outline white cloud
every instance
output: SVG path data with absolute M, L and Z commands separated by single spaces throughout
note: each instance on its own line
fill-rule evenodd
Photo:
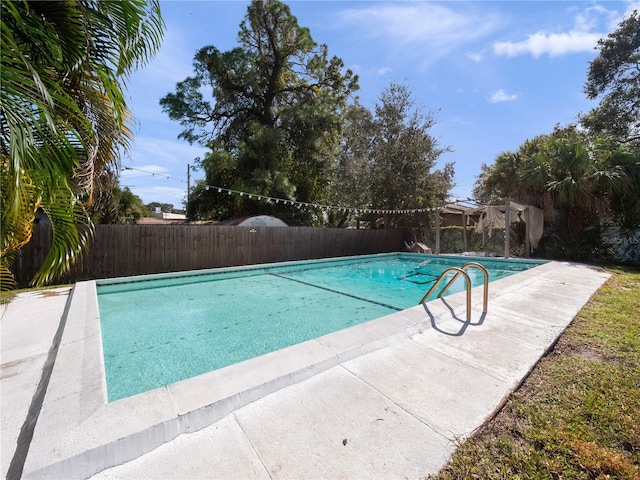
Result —
M 477 63 L 481 62 L 483 60 L 483 56 L 479 53 L 471 52 L 467 52 L 466 54 L 467 58 L 468 58 Z
M 602 16 L 615 17 L 617 16 L 617 12 L 613 12 L 606 10 L 603 6 L 596 5 L 585 9 L 575 17 L 575 25 L 574 29 L 580 31 L 590 31 L 598 27 L 599 19 L 596 15 Z
M 382 76 L 392 71 L 393 70 L 389 67 L 382 67 L 376 71 L 376 73 L 378 76 Z
M 494 45 L 494 52 L 498 55 L 504 55 L 510 57 L 526 54 L 530 54 L 536 58 L 546 54 L 553 57 L 572 53 L 593 51 L 598 40 L 604 35 L 600 33 L 593 33 L 574 31 L 576 30 L 565 33 L 548 34 L 542 33 L 537 33 L 529 35 L 527 40 L 519 42 L 496 42 Z
M 607 31 L 615 29 L 621 17 L 619 12 L 615 10 L 610 10 L 600 5 L 594 5 L 583 10 L 574 16 L 574 25 L 568 29 L 560 29 L 554 32 L 544 31 L 539 31 L 528 35 L 526 40 L 516 41 L 504 41 L 494 43 L 493 48 L 495 54 L 511 57 L 528 54 L 537 58 L 545 54 L 552 57 L 581 52 L 593 52 L 598 40 L 604 37 Z
M 136 121 L 142 123 L 154 122 L 161 118 L 169 118 L 162 111 L 159 101 L 162 97 L 175 90 L 175 84 L 193 74 L 192 61 L 195 51 L 188 47 L 186 35 L 178 26 L 168 25 L 162 45 L 156 56 L 144 67 L 134 72 L 127 83 L 127 103 L 133 114 Z
M 157 84 L 166 85 L 170 85 L 183 80 L 188 76 L 193 74 L 193 60 L 196 50 L 191 49 L 188 44 L 188 32 L 184 32 L 178 25 L 172 24 L 167 26 L 161 47 L 153 59 L 142 71 L 144 75 L 148 80 L 150 85 Z
M 341 14 L 341 23 L 362 36 L 382 40 L 388 45 L 405 55 L 409 53 L 420 56 L 424 63 L 430 63 L 454 51 L 463 45 L 470 44 L 499 27 L 503 20 L 498 15 L 483 13 L 462 11 L 461 7 L 455 11 L 451 8 L 426 2 L 412 4 L 371 4 L 365 8 L 344 10 Z
M 500 89 L 489 96 L 487 99 L 490 103 L 497 103 L 516 100 L 519 96 L 516 94 L 507 94 L 504 89 Z
M 457 125 L 466 126 L 472 126 L 475 124 L 474 123 L 466 118 L 462 117 L 455 117 L 448 120 L 452 123 Z

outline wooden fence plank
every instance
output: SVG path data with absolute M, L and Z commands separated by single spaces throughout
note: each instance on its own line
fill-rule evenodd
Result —
M 399 251 L 404 244 L 406 230 L 367 230 L 300 227 L 238 227 L 202 225 L 97 225 L 93 242 L 81 264 L 74 267 L 69 274 L 60 279 L 59 283 L 71 283 L 84 280 L 242 265 L 322 258 Z M 32 239 L 20 252 L 14 268 L 19 286 L 25 287 L 38 269 L 51 245 L 51 229 L 49 225 L 35 225 Z

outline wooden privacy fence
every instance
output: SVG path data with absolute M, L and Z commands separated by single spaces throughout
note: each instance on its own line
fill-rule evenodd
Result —
M 76 267 L 58 283 L 70 283 L 83 280 L 202 269 L 231 266 L 400 251 L 404 244 L 406 230 L 394 229 L 366 230 L 301 227 L 241 227 L 198 225 L 97 225 L 94 240 L 81 265 Z M 51 229 L 49 225 L 35 225 L 32 239 L 20 252 L 14 268 L 19 286 L 26 286 L 39 267 L 51 245 Z

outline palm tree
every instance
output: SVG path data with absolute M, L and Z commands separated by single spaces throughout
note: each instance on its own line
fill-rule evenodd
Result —
M 531 194 L 537 191 L 542 206 L 547 210 L 555 211 L 564 238 L 568 240 L 576 240 L 588 225 L 594 225 L 610 215 L 610 199 L 621 192 L 625 185 L 626 177 L 622 169 L 608 162 L 589 141 L 587 136 L 571 125 L 562 129 L 556 128 L 552 134 L 535 138 L 536 147 L 527 152 L 522 174 L 522 190 Z
M 0 203 L 2 226 L 0 238 L 0 272 L 3 288 L 11 284 L 10 266 L 17 249 L 30 240 L 34 215 L 39 207 L 48 216 L 53 228 L 52 247 L 32 282 L 38 286 L 50 282 L 77 261 L 88 245 L 93 229 L 88 213 L 96 180 L 102 172 L 119 169 L 120 154 L 129 147 L 132 137 L 130 128 L 131 117 L 125 102 L 121 83 L 134 70 L 149 60 L 159 48 L 164 28 L 157 0 L 128 0 L 105 2 L 99 0 L 47 2 L 21 0 L 1 3 L 1 39 L 2 67 L 0 71 L 0 163 L 1 183 Z
M 484 202 L 490 202 L 492 198 L 498 197 L 502 200 L 508 198 L 521 198 L 520 171 L 522 162 L 520 153 L 507 151 L 499 154 L 492 165 L 482 164 L 481 180 L 475 188 L 474 195 Z

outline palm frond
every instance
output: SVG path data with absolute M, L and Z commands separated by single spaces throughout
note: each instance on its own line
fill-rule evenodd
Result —
M 15 278 L 12 272 L 11 268 L 13 261 L 13 251 L 11 255 L 4 255 L 0 256 L 0 292 L 4 292 L 12 290 L 16 287 L 16 283 Z
M 48 185 L 43 194 L 41 207 L 51 224 L 53 232 L 51 247 L 39 269 L 30 283 L 35 286 L 44 286 L 66 272 L 76 263 L 81 260 L 83 254 L 88 248 L 93 235 L 94 227 L 85 209 L 73 191 L 68 181 L 61 177 L 57 182 Z
M 134 69 L 147 62 L 158 50 L 164 29 L 158 1 L 124 0 L 115 2 L 98 0 L 44 2 L 21 0 L 0 3 L 2 67 L 0 71 L 0 152 L 2 164 L 2 228 L 0 238 L 2 268 L 9 268 L 11 255 L 30 238 L 34 216 L 39 206 L 47 213 L 54 230 L 53 246 L 33 281 L 40 286 L 68 270 L 87 248 L 92 233 L 92 225 L 87 213 L 97 176 L 104 170 L 118 170 L 120 154 L 129 148 L 133 137 L 131 131 L 132 119 L 123 94 L 124 80 Z M 82 204 L 81 198 L 87 199 L 88 204 Z

